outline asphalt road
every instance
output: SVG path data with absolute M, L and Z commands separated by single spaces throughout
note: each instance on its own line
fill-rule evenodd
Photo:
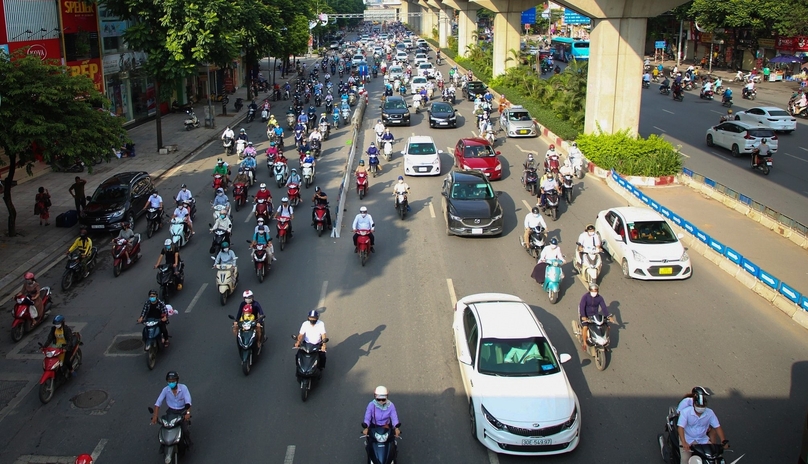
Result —
M 109 440 L 98 462 L 130 463 L 159 462 L 156 426 L 148 426 L 147 406 L 155 401 L 169 369 L 177 369 L 194 396 L 193 448 L 188 462 L 345 463 L 364 459 L 359 434 L 363 411 L 378 383 L 389 387 L 403 424 L 401 462 L 492 463 L 535 462 L 529 459 L 491 455 L 469 435 L 466 403 L 451 341 L 451 298 L 489 291 L 517 294 L 531 304 L 560 352 L 573 355 L 564 367 L 581 402 L 582 440 L 577 451 L 545 461 L 562 463 L 593 459 L 599 462 L 656 462 L 656 434 L 661 431 L 667 408 L 698 383 L 716 391 L 712 404 L 733 444 L 751 463 L 790 462 L 796 458 L 807 401 L 801 387 L 808 381 L 808 344 L 801 329 L 699 256 L 693 256 L 694 278 L 681 282 L 624 281 L 617 266 L 607 264 L 602 291 L 621 325 L 613 330 L 613 357 L 604 373 L 577 349 L 568 326 L 584 286 L 572 277 L 568 264 L 560 303 L 551 306 L 530 275 L 533 262 L 517 245 L 523 218 L 533 201 L 520 187 L 518 169 L 528 149 L 542 154 L 547 146 L 535 139 L 511 139 L 499 145 L 505 166 L 505 178 L 495 184 L 507 214 L 506 234 L 501 238 L 473 239 L 445 236 L 439 201 L 441 178 L 410 178 L 412 213 L 403 221 L 395 218 L 390 187 L 403 168 L 398 154 L 371 183 L 369 196 L 361 203 L 353 191 L 348 193 L 347 220 L 364 204 L 377 222 L 377 252 L 361 268 L 345 227 L 341 238 L 317 237 L 309 224 L 309 208 L 301 207 L 294 220 L 296 233 L 262 285 L 250 272 L 246 241 L 254 223 L 246 210 L 235 214 L 235 250 L 241 258 L 239 292 L 251 288 L 268 313 L 268 345 L 249 378 L 242 375 L 227 314 L 235 314 L 238 298 L 220 307 L 207 248 L 210 238 L 204 231 L 208 211 L 199 207 L 196 236 L 182 253 L 187 264 L 186 287 L 171 301 L 181 313 L 171 319 L 172 346 L 159 354 L 156 370 L 149 372 L 141 352 L 107 351 L 127 334 L 139 339 L 140 327 L 135 323 L 149 288 L 156 286 L 153 266 L 165 232 L 144 243 L 145 259 L 116 279 L 112 276 L 109 252 L 102 253 L 100 269 L 71 293 L 57 295 L 55 311 L 81 327 L 85 363 L 76 379 L 57 391 L 52 403 L 42 406 L 33 389 L 9 413 L 0 416 L 0 462 L 13 462 L 20 454 L 69 455 L 94 449 L 101 439 Z M 328 368 L 305 404 L 300 401 L 290 337 L 313 308 L 320 308 L 330 336 Z M 577 234 L 603 209 L 623 202 L 598 180 L 588 177 L 578 183 L 577 200 L 549 228 L 569 257 Z M 175 192 L 183 181 L 205 202 L 212 197 L 209 174 L 221 149 L 215 143 L 160 185 L 162 193 Z M 3 375 L 37 379 L 41 372 L 35 341 L 45 339 L 41 329 L 13 347 L 6 336 L 0 342 Z M 333 206 L 347 151 L 345 128 L 325 144 L 316 182 L 329 193 Z M 410 134 L 430 134 L 444 151 L 473 130 L 472 122 L 455 129 L 430 130 L 421 115 L 413 115 L 413 128 L 394 128 L 398 151 Z M 104 390 L 110 398 L 93 410 L 73 407 L 69 399 L 91 390 Z M 378 109 L 371 105 L 366 118 L 363 148 L 368 146 Z M 266 148 L 263 125 L 253 122 L 246 130 Z M 60 265 L 41 278 L 45 284 L 58 285 Z M 470 103 L 459 103 L 461 115 L 470 114 Z M 451 168 L 450 156 L 444 154 L 444 174 Z M 258 171 L 260 180 L 268 179 L 265 163 Z M 380 80 L 369 86 L 377 99 Z M 0 330 L 7 333 L 9 320 L 0 320 Z M 276 203 L 282 192 L 272 187 Z

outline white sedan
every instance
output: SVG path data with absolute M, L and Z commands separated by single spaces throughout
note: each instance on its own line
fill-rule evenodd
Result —
M 428 81 L 426 77 L 421 76 L 417 76 L 412 78 L 411 83 L 411 94 L 415 94 L 419 92 L 422 88 L 426 88 Z
M 578 446 L 581 426 L 580 405 L 561 364 L 571 359 L 569 354 L 558 354 L 530 307 L 518 297 L 500 293 L 485 293 L 467 296 L 457 302 L 453 320 L 454 345 L 468 402 L 472 434 L 487 448 L 498 453 L 527 456 L 553 455 L 572 451 Z
M 620 263 L 624 277 L 645 280 L 661 280 L 686 279 L 692 275 L 692 264 L 687 253 L 679 240 L 682 236 L 677 236 L 662 216 L 650 208 L 632 207 L 619 207 L 599 212 L 594 226 L 602 241 L 602 247 L 612 258 L 615 263 Z
M 434 79 L 436 76 L 437 69 L 429 62 L 425 62 L 418 65 L 417 72 L 419 76 L 424 76 L 426 71 L 426 77 Z
M 796 118 L 792 117 L 787 111 L 776 107 L 756 107 L 743 111 L 738 111 L 735 115 L 735 120 L 751 122 L 763 125 L 776 131 L 780 131 L 789 133 L 794 131 L 797 125 Z

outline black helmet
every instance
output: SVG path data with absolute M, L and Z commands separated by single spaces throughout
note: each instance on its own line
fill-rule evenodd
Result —
M 707 408 L 707 400 L 710 395 L 706 390 L 701 387 L 697 387 L 693 389 L 693 404 L 694 408 L 696 407 Z
M 531 211 L 532 211 L 533 214 L 540 214 L 540 210 L 539 207 L 534 206 Z
M 148 296 L 158 296 L 158 291 L 153 289 L 149 291 Z
M 85 238 L 87 237 L 88 233 L 87 229 L 83 227 L 80 230 L 80 237 Z
M 308 318 L 319 319 L 319 312 L 316 310 L 311 310 L 308 314 L 307 316 Z
M 694 398 L 697 394 L 700 394 L 708 397 L 712 395 L 712 393 L 706 388 L 701 386 L 697 386 L 692 389 L 691 394 Z
M 179 378 L 179 376 L 177 372 L 175 371 L 169 371 L 166 375 L 166 381 L 174 380 L 178 380 Z

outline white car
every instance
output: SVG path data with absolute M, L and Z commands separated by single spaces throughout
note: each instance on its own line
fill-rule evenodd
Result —
M 440 175 L 441 170 L 440 155 L 444 152 L 438 149 L 432 137 L 426 136 L 412 136 L 406 141 L 405 149 L 401 152 L 403 157 L 405 170 L 404 174 L 409 176 Z
M 712 127 L 707 130 L 706 137 L 706 144 L 711 147 L 716 145 L 730 150 L 733 157 L 738 157 L 742 154 L 750 154 L 765 139 L 772 152 L 776 152 L 778 147 L 778 139 L 773 129 L 754 123 L 739 121 L 728 121 Z
M 650 208 L 632 207 L 618 207 L 599 212 L 595 224 L 596 232 L 600 235 L 603 248 L 612 258 L 615 263 L 620 263 L 624 277 L 645 280 L 662 280 L 685 279 L 692 275 L 692 264 L 688 255 L 680 241 L 681 236 L 677 236 L 663 217 Z
M 404 75 L 404 68 L 400 66 L 392 66 L 389 70 L 388 72 L 390 77 L 390 80 L 393 81 L 396 79 L 403 79 Z
M 534 456 L 561 454 L 574 450 L 579 445 L 581 422 L 579 401 L 561 365 L 572 358 L 569 354 L 558 354 L 531 308 L 518 297 L 500 293 L 484 293 L 467 296 L 457 302 L 453 319 L 454 345 L 468 402 L 472 435 L 493 452 L 515 455 Z
M 757 107 L 742 111 L 736 112 L 734 120 L 739 121 L 744 121 L 759 124 L 770 128 L 776 131 L 780 131 L 788 133 L 793 132 L 797 126 L 796 118 L 792 117 L 787 111 L 776 107 Z
M 415 65 L 417 66 L 421 64 L 422 63 L 426 63 L 428 62 L 428 58 L 425 53 L 416 53 L 414 60 Z
M 430 62 L 426 62 L 418 65 L 417 70 L 418 68 L 418 75 L 422 77 L 426 71 L 428 78 L 436 78 L 436 69 Z
M 423 88 L 427 88 L 428 79 L 422 76 L 417 76 L 412 78 L 410 85 L 411 87 L 411 94 L 415 94 L 419 92 Z
M 395 60 L 401 63 L 406 63 L 410 60 L 407 53 L 402 51 L 398 51 L 395 56 Z
M 422 38 L 418 38 L 420 39 L 417 39 L 416 44 L 418 46 L 427 44 L 426 40 Z
M 358 66 L 361 62 L 365 61 L 365 59 L 364 55 L 360 54 L 355 54 L 352 59 L 351 64 L 354 67 L 358 67 Z

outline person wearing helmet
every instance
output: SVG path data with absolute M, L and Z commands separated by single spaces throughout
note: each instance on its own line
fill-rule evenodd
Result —
M 220 211 L 229 216 L 230 212 L 230 205 L 228 196 L 226 194 L 225 189 L 221 187 L 217 189 L 216 194 L 212 202 L 212 208 L 216 209 L 217 205 L 225 208 Z
M 139 318 L 137 322 L 142 323 L 146 320 L 151 319 L 155 319 L 159 321 L 158 325 L 163 337 L 163 342 L 165 347 L 169 347 L 169 337 L 166 324 L 168 320 L 168 311 L 164 302 L 158 298 L 158 291 L 153 289 L 148 292 L 148 298 L 143 307 Z
M 767 162 L 762 158 L 771 156 L 771 149 L 767 142 L 768 142 L 768 139 L 764 138 L 757 147 L 753 150 L 751 163 L 751 167 L 755 169 L 759 164 Z
M 236 283 L 238 280 L 238 271 L 236 263 L 237 257 L 234 252 L 230 247 L 229 241 L 222 241 L 221 248 L 215 259 L 214 263 L 214 267 L 218 265 L 232 265 L 233 278 Z
M 368 435 L 369 428 L 374 427 L 382 427 L 386 429 L 393 428 L 396 437 L 400 436 L 400 424 L 395 405 L 388 398 L 389 393 L 387 388 L 383 386 L 378 386 L 374 391 L 374 399 L 368 405 L 365 412 L 362 425 L 363 427 L 362 435 Z
M 272 198 L 271 192 L 268 190 L 266 182 L 259 185 L 259 191 L 254 195 L 255 200 L 263 199 L 268 202 L 271 202 Z
M 613 316 L 610 315 L 604 299 L 599 293 L 599 286 L 594 283 L 590 283 L 588 292 L 583 295 L 579 304 L 579 315 L 581 319 L 582 333 L 582 350 L 585 351 L 587 350 L 589 318 L 601 313 L 605 317 L 613 321 Z
M 247 142 L 247 146 L 244 151 L 244 155 L 245 159 L 248 158 L 257 156 L 257 152 L 252 142 Z M 255 161 L 253 158 L 253 162 Z
M 536 168 L 536 162 L 533 153 L 528 153 L 526 161 L 523 164 L 524 169 L 527 171 L 527 170 L 531 170 Z
M 549 245 L 543 248 L 539 258 L 539 263 L 546 263 L 552 260 L 559 260 L 563 265 L 565 262 L 565 258 L 561 251 L 560 247 L 558 245 L 558 239 L 554 237 L 549 240 Z
M 93 459 L 91 455 L 89 454 L 80 454 L 82 455 L 78 455 L 76 459 L 74 464 L 93 464 Z
M 733 113 L 731 109 L 728 109 L 726 115 L 722 115 L 720 118 L 719 123 L 722 123 L 733 119 Z
M 302 323 L 294 347 L 299 348 L 300 344 L 304 342 L 315 345 L 320 345 L 320 349 L 318 353 L 318 362 L 320 370 L 326 368 L 326 341 L 327 337 L 326 330 L 324 323 L 319 320 L 319 312 L 315 310 L 311 310 L 307 316 L 307 322 Z
M 580 266 L 582 260 L 582 256 L 585 251 L 594 249 L 598 253 L 602 252 L 602 243 L 600 235 L 596 233 L 595 228 L 593 224 L 588 224 L 586 227 L 584 232 L 580 234 L 576 243 L 577 247 L 576 254 L 576 263 Z
M 688 463 L 692 455 L 691 446 L 695 444 L 708 444 L 712 442 L 717 445 L 719 440 L 724 449 L 729 448 L 729 443 L 719 422 L 713 410 L 707 407 L 709 394 L 702 387 L 695 387 L 692 393 L 692 405 L 684 408 L 680 411 L 677 423 L 680 451 L 680 463 L 684 464 Z
M 229 174 L 230 172 L 228 164 L 224 162 L 221 158 L 218 158 L 216 166 L 215 166 L 211 175 L 212 177 L 218 175 L 222 176 L 222 183 L 223 187 L 227 188 L 229 181 Z
M 177 284 L 177 289 L 182 290 L 184 278 L 183 267 L 183 263 L 181 259 L 179 251 L 170 237 L 164 241 L 164 246 L 161 250 L 160 254 L 154 268 L 157 269 L 160 265 L 164 257 L 166 264 L 170 265 L 175 276 Z
M 685 409 L 693 406 L 693 399 L 699 394 L 707 396 L 711 396 L 712 392 L 708 389 L 701 386 L 697 386 L 693 387 L 690 393 L 684 396 L 677 406 L 677 412 L 680 413 Z
M 241 183 L 245 186 L 248 186 L 250 180 L 243 167 L 240 166 L 237 172 L 237 176 L 234 178 L 233 185 Z M 253 164 L 255 164 L 255 159 L 251 157 L 247 157 L 244 159 L 245 163 L 248 159 L 253 160 Z M 253 168 L 254 170 L 254 165 Z
M 247 133 L 246 135 L 246 130 L 243 128 L 241 128 L 237 137 L 237 140 L 243 140 L 246 142 L 250 141 L 249 140 Z
M 91 239 L 88 236 L 88 232 L 86 228 L 82 226 L 79 236 L 69 248 L 66 253 L 68 255 L 75 251 L 79 251 L 81 258 L 82 275 L 85 277 L 90 274 L 86 266 L 88 260 L 92 253 L 93 244 Z
M 359 160 L 358 166 L 357 167 L 355 171 L 355 176 L 358 176 L 359 174 L 363 174 L 367 177 L 367 169 L 366 169 L 364 160 Z
M 132 229 L 130 223 L 125 219 L 121 224 L 121 229 L 118 234 L 117 237 L 113 238 L 111 242 L 114 242 L 118 239 L 123 239 L 127 240 L 127 245 L 124 250 L 124 256 L 126 260 L 127 265 L 131 263 L 130 252 L 134 244 L 135 237 L 136 235 Z
M 366 230 L 370 231 L 368 235 L 370 239 L 371 247 L 371 252 L 375 252 L 374 246 L 375 242 L 375 238 L 373 233 L 375 230 L 375 224 L 372 217 L 368 212 L 368 209 L 362 205 L 352 224 L 352 229 L 354 233 L 353 238 L 353 242 L 355 246 L 355 253 L 358 252 L 357 240 L 359 236 L 358 230 Z
M 181 220 L 184 224 L 186 229 L 191 231 L 192 235 L 194 234 L 191 217 L 191 211 L 190 207 L 189 202 L 180 202 L 175 209 L 173 213 L 172 218 L 177 218 Z
M 175 199 L 177 204 L 184 202 L 189 202 L 193 201 L 193 196 L 190 190 L 188 189 L 186 184 L 182 184 L 180 189 Z
M 558 192 L 560 196 L 562 192 L 561 186 L 556 177 L 549 168 L 546 168 L 544 174 L 539 181 L 540 190 L 537 205 L 538 206 L 543 208 L 545 205 L 546 195 L 554 191 Z
M 385 129 L 386 129 L 381 119 L 378 119 L 376 125 L 374 126 L 374 130 L 376 135 L 376 139 L 379 144 L 381 144 L 381 138 L 384 133 Z
M 560 157 L 560 153 L 555 149 L 555 145 L 551 144 L 548 150 L 545 155 L 545 165 L 552 159 L 558 160 Z
M 328 229 L 332 229 L 332 221 L 330 211 L 328 207 L 329 205 L 327 194 L 318 186 L 315 187 L 315 192 L 312 198 L 312 202 L 314 206 L 322 205 L 325 207 L 326 215 L 326 222 Z M 316 210 L 312 209 L 312 226 L 316 225 L 315 224 L 315 211 Z
M 166 414 L 172 414 L 182 416 L 181 426 L 183 442 L 185 447 L 189 446 L 191 443 L 188 427 L 188 423 L 191 417 L 192 400 L 190 392 L 187 386 L 179 383 L 179 374 L 175 371 L 169 371 L 166 376 L 167 386 L 163 388 L 154 405 L 153 415 L 151 421 L 152 425 L 156 424 L 159 416 L 159 410 L 164 401 L 167 407 Z
M 540 213 L 540 209 L 538 206 L 534 206 L 529 214 L 527 214 L 524 221 L 524 230 L 523 237 L 524 247 L 529 250 L 530 248 L 530 234 L 533 229 L 539 229 L 543 233 L 547 228 L 546 222 Z
M 281 200 L 281 205 L 279 205 L 274 216 L 276 220 L 281 217 L 285 217 L 289 219 L 289 230 L 288 232 L 290 239 L 293 235 L 292 221 L 294 218 L 294 209 L 289 203 L 289 198 L 284 196 Z M 279 236 L 276 232 L 276 238 Z
M 62 363 L 62 373 L 66 369 L 68 374 L 73 374 L 72 356 L 69 362 L 65 362 L 65 354 L 68 353 L 72 354 L 74 343 L 74 335 L 72 331 L 67 325 L 63 315 L 56 315 L 53 320 L 53 324 L 43 346 L 54 346 L 65 350 L 58 358 Z
M 263 321 L 265 314 L 260 304 L 254 300 L 254 293 L 248 289 L 243 292 L 243 300 L 240 304 L 233 325 L 233 329 L 234 333 L 237 333 L 237 324 L 246 314 L 250 314 L 257 319 L 257 326 L 258 347 L 260 350 L 263 340 Z
M 43 306 L 43 301 L 40 294 L 41 292 L 41 286 L 36 280 L 34 273 L 29 271 L 25 273 L 21 291 L 19 291 L 33 302 L 39 316 L 40 317 L 44 317 Z
M 229 240 L 232 232 L 232 222 L 224 211 L 220 211 L 208 232 L 212 232 L 216 230 L 223 230 L 226 232 L 224 240 Z
M 163 200 L 156 189 L 154 189 L 151 194 L 148 198 L 146 202 L 142 211 L 145 211 L 150 208 L 154 208 L 157 209 L 157 220 L 160 228 L 162 228 L 163 208 Z
M 297 168 L 292 168 L 288 179 L 287 184 L 293 184 L 300 185 L 302 181 L 300 176 L 298 173 Z
M 399 194 L 404 194 L 406 197 L 410 192 L 410 188 L 408 184 L 404 180 L 403 176 L 398 176 L 397 183 L 393 187 L 393 195 L 396 199 L 394 202 L 394 207 L 397 207 L 397 201 L 398 203 L 397 196 Z M 407 208 L 408 213 L 411 209 L 408 202 Z

